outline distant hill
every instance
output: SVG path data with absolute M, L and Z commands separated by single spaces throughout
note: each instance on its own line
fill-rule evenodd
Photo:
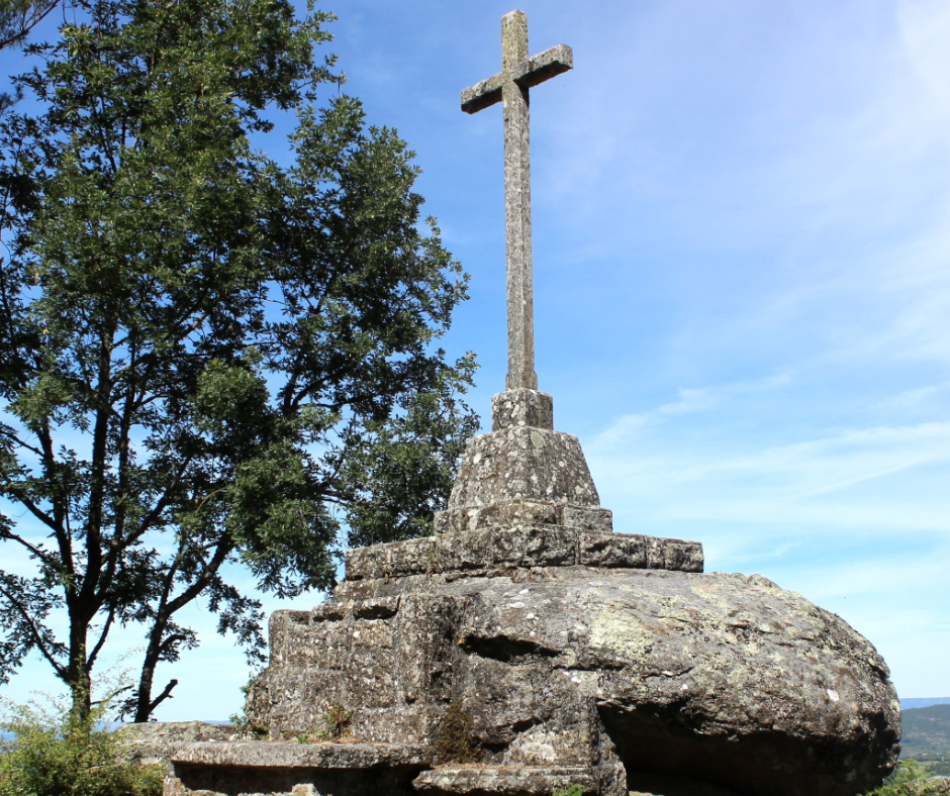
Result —
M 903 698 L 899 699 L 901 706 L 903 710 L 932 706 L 938 704 L 950 704 L 950 697 L 943 697 L 941 698 Z
M 905 759 L 914 758 L 922 761 L 929 758 L 950 757 L 950 704 L 935 704 L 930 706 L 903 710 L 901 718 L 902 728 L 902 746 L 901 757 Z

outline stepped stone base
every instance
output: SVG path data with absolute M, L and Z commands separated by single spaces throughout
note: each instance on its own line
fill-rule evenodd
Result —
M 886 666 L 872 646 L 844 622 L 763 578 L 703 572 L 702 546 L 695 542 L 613 533 L 611 512 L 601 507 L 576 437 L 553 431 L 553 402 L 545 393 L 517 389 L 493 399 L 494 431 L 471 440 L 446 511 L 437 514 L 432 537 L 349 551 L 345 577 L 330 602 L 309 611 L 276 611 L 270 619 L 270 665 L 253 685 L 246 709 L 253 726 L 268 728 L 271 742 L 190 745 L 174 755 L 165 796 L 233 796 L 265 792 L 287 796 L 548 796 L 570 784 L 581 785 L 586 796 L 627 796 L 629 790 L 675 796 L 849 796 L 875 787 L 896 763 L 900 708 Z M 349 734 L 359 743 L 302 745 L 285 742 L 326 729 L 327 717 L 340 707 L 350 714 Z M 447 741 L 463 737 L 465 755 L 441 756 Z
M 465 796 L 488 793 L 503 796 L 547 796 L 570 785 L 580 785 L 583 789 L 581 796 L 596 796 L 605 792 L 601 786 L 601 778 L 592 773 L 590 769 L 577 767 L 543 767 L 447 766 L 421 773 L 413 782 L 416 792 L 428 796 Z M 628 796 L 627 788 L 623 783 L 620 790 L 614 789 L 617 796 Z
M 579 566 L 612 568 L 657 569 L 697 572 L 703 571 L 703 551 L 700 543 L 638 535 L 606 534 L 584 531 L 565 526 L 522 525 L 502 530 L 485 528 L 470 532 L 449 534 L 349 550 L 346 559 L 347 582 L 425 574 L 430 575 L 464 573 L 468 575 L 487 574 L 514 569 L 553 566 Z
M 302 744 L 298 743 L 238 742 L 182 744 L 169 749 L 173 773 L 165 779 L 163 796 L 198 796 L 233 796 L 269 793 L 284 796 L 347 796 L 351 794 L 373 794 L 377 796 L 403 796 L 413 793 L 411 782 L 419 772 L 430 765 L 430 755 L 420 748 L 405 745 L 352 743 Z

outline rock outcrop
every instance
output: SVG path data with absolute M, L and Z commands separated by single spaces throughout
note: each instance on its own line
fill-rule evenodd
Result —
M 483 762 L 503 766 L 588 765 L 616 756 L 634 782 L 638 773 L 654 784 L 663 775 L 716 784 L 749 794 L 847 796 L 876 785 L 895 763 L 899 709 L 885 664 L 872 646 L 841 619 L 758 577 L 661 571 L 629 571 L 571 567 L 456 579 L 434 576 L 343 584 L 344 599 L 311 612 L 280 612 L 273 617 L 273 664 L 254 689 L 252 707 L 257 723 L 268 723 L 276 736 L 292 736 L 318 724 L 332 704 L 353 706 L 353 735 L 375 743 L 433 743 L 447 705 L 457 701 L 469 712 Z
M 213 742 L 220 743 L 243 740 L 243 734 L 231 724 L 214 724 L 198 721 L 185 721 L 183 722 L 150 722 L 126 724 L 116 730 L 117 737 L 120 741 L 123 758 L 128 761 L 142 765 L 168 764 L 171 750 L 185 743 Z

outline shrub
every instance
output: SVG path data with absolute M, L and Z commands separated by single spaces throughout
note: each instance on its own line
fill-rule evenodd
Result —
M 584 796 L 586 790 L 581 784 L 574 783 L 554 791 L 552 796 Z
M 338 740 L 348 737 L 350 730 L 352 715 L 350 711 L 346 710 L 342 704 L 337 703 L 331 706 L 323 717 L 325 727 L 315 734 L 319 739 L 326 740 Z
M 937 789 L 935 785 L 927 781 L 931 774 L 914 760 L 901 761 L 891 776 L 886 779 L 884 784 L 879 788 L 869 792 L 864 796 L 928 796 L 932 794 L 945 793 L 946 791 Z
M 45 708 L 34 702 L 18 705 L 3 700 L 0 730 L 13 736 L 0 741 L 0 796 L 161 796 L 163 773 L 161 766 L 141 766 L 121 760 L 122 745 L 118 738 L 103 726 L 107 705 L 96 706 L 88 717 L 82 717 L 52 701 L 52 708 Z

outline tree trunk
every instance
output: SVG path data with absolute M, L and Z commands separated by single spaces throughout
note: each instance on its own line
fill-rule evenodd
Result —
M 134 717 L 134 722 L 148 722 L 152 711 L 151 698 L 155 669 L 159 661 L 161 646 L 161 641 L 165 624 L 160 617 L 155 617 L 155 623 L 150 631 L 136 696 L 136 707 Z
M 70 657 L 67 672 L 66 684 L 70 690 L 71 700 L 71 714 L 80 721 L 84 721 L 90 716 L 92 699 L 90 670 L 86 658 L 86 641 L 87 629 L 84 623 L 77 621 L 75 617 L 71 617 L 70 640 Z

